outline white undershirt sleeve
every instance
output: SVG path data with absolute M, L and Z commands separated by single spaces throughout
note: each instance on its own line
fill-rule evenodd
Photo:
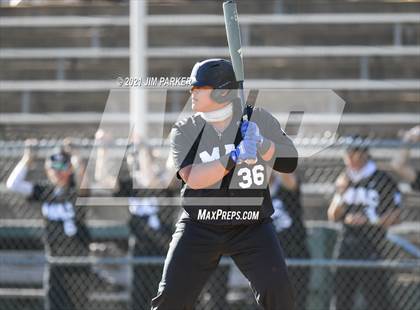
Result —
M 28 169 L 25 163 L 21 161 L 15 167 L 7 180 L 6 185 L 9 190 L 22 194 L 26 196 L 30 196 L 32 194 L 34 185 L 30 182 L 25 180 L 28 170 Z

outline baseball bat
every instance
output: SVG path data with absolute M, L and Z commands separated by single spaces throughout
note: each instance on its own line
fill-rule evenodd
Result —
M 239 86 L 238 89 L 241 105 L 243 112 L 242 117 L 242 121 L 248 121 L 248 118 L 244 94 L 243 84 L 244 80 L 244 72 L 243 59 L 240 30 L 238 18 L 237 6 L 235 0 L 228 0 L 223 3 L 223 10 L 228 44 L 230 56 L 235 75 L 236 80 Z M 245 160 L 247 164 L 253 164 L 258 160 L 254 159 Z

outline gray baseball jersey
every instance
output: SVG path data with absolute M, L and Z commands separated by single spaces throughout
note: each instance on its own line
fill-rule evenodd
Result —
M 297 152 L 292 142 L 282 129 L 278 121 L 268 112 L 261 108 L 249 108 L 250 120 L 258 125 L 261 135 L 275 143 L 275 155 L 272 160 L 266 161 L 258 155 L 256 163 L 249 165 L 244 163 L 236 165 L 223 179 L 207 188 L 201 189 L 192 189 L 184 182 L 181 191 L 182 206 L 185 210 L 183 217 L 218 225 L 234 225 L 255 223 L 271 216 L 273 212 L 272 202 L 268 188 L 268 182 L 272 169 L 282 172 L 289 173 L 294 171 L 297 165 Z M 210 124 L 205 121 L 198 113 L 179 122 L 171 129 L 171 153 L 177 171 L 189 165 L 206 163 L 216 160 L 230 153 L 241 140 L 239 129 L 242 112 L 238 103 L 234 102 L 234 113 L 231 122 L 223 132 L 219 132 Z

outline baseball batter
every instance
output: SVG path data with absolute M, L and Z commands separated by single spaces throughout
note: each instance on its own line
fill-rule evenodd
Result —
M 181 198 L 184 211 L 178 222 L 169 247 L 157 295 L 152 301 L 152 309 L 179 310 L 193 309 L 197 297 L 211 274 L 216 268 L 223 255 L 230 256 L 249 281 L 257 302 L 263 309 L 276 310 L 293 310 L 294 299 L 282 251 L 271 220 L 273 208 L 268 186 L 268 182 L 272 169 L 285 173 L 292 173 L 297 165 L 297 152 L 292 142 L 281 128 L 277 120 L 264 109 L 247 107 L 248 121 L 241 121 L 243 111 L 237 97 L 237 84 L 231 62 L 221 59 L 209 59 L 195 64 L 191 74 L 192 86 L 191 90 L 194 115 L 176 124 L 171 131 L 171 152 L 178 176 L 182 181 Z

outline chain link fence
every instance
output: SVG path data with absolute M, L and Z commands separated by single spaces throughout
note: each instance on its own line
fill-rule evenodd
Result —
M 177 202 L 180 184 L 167 168 L 168 150 L 166 146 L 129 146 L 116 183 L 108 179 L 105 170 L 109 162 L 103 152 L 122 147 L 117 141 L 95 149 L 92 140 L 80 139 L 69 144 L 68 140 L 46 140 L 34 142 L 25 170 L 17 177 L 16 167 L 23 162 L 24 141 L 2 141 L 0 155 L 1 208 L 0 233 L 0 309 L 150 309 L 150 301 L 156 294 L 168 245 L 181 210 Z M 297 309 L 319 310 L 368 309 L 414 310 L 419 308 L 420 291 L 419 208 L 420 196 L 416 191 L 417 183 L 410 184 L 398 178 L 389 163 L 405 148 L 411 148 L 410 165 L 418 172 L 418 145 L 404 145 L 396 140 L 365 140 L 363 144 L 369 147 L 369 163 L 360 174 L 344 173 L 346 166 L 343 158 L 347 145 L 345 139 L 339 139 L 334 145 L 310 158 L 302 159 L 294 175 L 273 175 L 270 185 L 274 208 L 273 221 L 286 257 L 290 275 L 296 294 Z M 247 281 L 239 272 L 230 259 L 226 257 L 205 285 L 197 302 L 196 309 L 258 309 Z M 50 182 L 49 165 L 59 163 L 66 164 L 66 160 L 48 160 L 52 150 L 59 145 L 74 154 L 70 160 L 74 169 L 69 190 L 60 193 Z M 90 176 L 88 190 L 77 190 L 84 180 L 78 176 L 91 152 L 97 156 L 94 171 L 83 171 Z M 309 148 L 324 141 L 314 139 L 295 141 L 302 146 Z M 344 213 L 334 218 L 334 202 L 346 206 Z M 146 191 L 133 184 L 137 180 L 147 180 Z M 159 186 L 165 180 L 170 185 L 166 187 Z M 346 185 L 340 191 L 344 178 Z

